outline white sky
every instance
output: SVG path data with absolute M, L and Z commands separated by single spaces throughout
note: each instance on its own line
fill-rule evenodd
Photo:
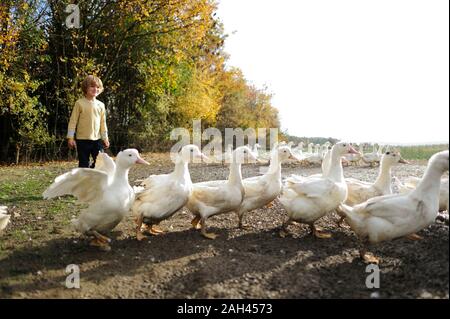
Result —
M 219 0 L 218 16 L 223 21 L 228 36 L 224 49 L 231 55 L 228 64 L 242 69 L 247 80 L 259 87 L 266 85 L 274 95 L 272 103 L 280 111 L 281 127 L 293 135 L 331 137 L 357 142 L 364 141 L 388 143 L 420 143 L 449 141 L 449 0 L 228 0 Z

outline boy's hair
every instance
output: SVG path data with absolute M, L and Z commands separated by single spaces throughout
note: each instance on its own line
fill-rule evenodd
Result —
M 104 89 L 103 86 L 102 81 L 96 76 L 92 75 L 88 75 L 83 81 L 81 85 L 82 90 L 84 95 L 88 94 L 87 93 L 88 88 L 94 85 L 98 86 L 100 90 L 100 93 L 102 93 Z

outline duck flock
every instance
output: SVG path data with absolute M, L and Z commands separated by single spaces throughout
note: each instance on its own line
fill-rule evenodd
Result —
M 277 197 L 287 212 L 288 218 L 279 231 L 282 238 L 287 235 L 287 227 L 292 221 L 309 225 L 312 234 L 319 239 L 332 237 L 314 224 L 320 218 L 332 212 L 337 212 L 341 218 L 336 225 L 341 226 L 344 221 L 349 225 L 361 242 L 360 256 L 365 262 L 378 263 L 379 259 L 367 252 L 369 245 L 407 236 L 411 239 L 421 239 L 416 233 L 434 222 L 440 211 L 449 210 L 448 178 L 441 178 L 449 169 L 449 150 L 434 154 L 430 159 L 422 179 L 411 178 L 403 183 L 391 176 L 391 167 L 400 163 L 407 163 L 398 151 L 386 149 L 384 153 L 374 146 L 372 153 L 363 153 L 361 144 L 359 153 L 351 143 L 340 142 L 334 145 L 327 143 L 317 146 L 308 144 L 308 151 L 303 151 L 303 143 L 294 148 L 292 144 L 275 144 L 270 152 L 260 151 L 257 143 L 253 146 L 228 147 L 226 152 L 218 156 L 207 157 L 196 145 L 186 145 L 174 156 L 175 168 L 171 174 L 151 175 L 137 187 L 131 187 L 128 178 L 129 169 L 136 164 L 150 165 L 140 155 L 136 149 L 129 149 L 119 152 L 115 161 L 105 153 L 99 153 L 96 169 L 76 168 L 55 178 L 54 182 L 44 191 L 43 198 L 49 199 L 68 194 L 89 205 L 72 222 L 73 227 L 82 234 L 91 237 L 90 245 L 96 246 L 103 250 L 110 250 L 111 239 L 104 234 L 117 226 L 130 213 L 134 216 L 136 237 L 140 241 L 151 235 L 157 235 L 163 232 L 157 225 L 185 207 L 193 214 L 192 228 L 199 230 L 202 236 L 209 239 L 215 239 L 217 235 L 207 230 L 207 220 L 212 216 L 225 213 L 236 213 L 240 228 L 248 227 L 243 223 L 243 215 L 258 208 L 269 207 Z M 192 183 L 188 167 L 190 163 L 198 161 L 208 163 L 222 161 L 229 163 L 229 176 L 227 180 L 216 180 L 197 183 Z M 374 183 L 344 177 L 343 163 L 354 164 L 379 162 L 379 173 Z M 281 164 L 289 160 L 322 165 L 322 173 L 309 176 L 292 175 L 282 180 Z M 261 162 L 261 159 L 270 160 L 269 167 L 263 175 L 242 179 L 241 164 Z M 0 206 L 0 232 L 5 228 L 9 220 L 6 206 Z M 393 186 L 398 192 L 393 193 Z

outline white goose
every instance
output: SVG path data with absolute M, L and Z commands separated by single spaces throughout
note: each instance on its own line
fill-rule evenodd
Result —
M 7 214 L 7 206 L 0 206 L 0 232 L 5 229 L 8 224 L 10 220 L 10 215 Z
M 367 254 L 367 244 L 374 244 L 415 233 L 433 223 L 438 213 L 440 180 L 441 176 L 449 169 L 449 151 L 445 151 L 434 154 L 430 159 L 427 168 L 422 179 L 417 188 L 408 194 L 402 194 L 388 195 L 372 198 L 365 202 L 353 207 L 348 206 L 344 204 L 339 207 L 346 216 L 347 222 L 363 243 L 360 253 L 361 258 L 368 262 L 379 263 L 378 258 Z
M 95 236 L 90 245 L 99 247 L 104 250 L 110 250 L 109 244 L 110 239 L 99 233 L 112 230 L 123 218 L 129 211 L 134 200 L 134 192 L 128 182 L 128 173 L 130 168 L 136 163 L 149 165 L 148 163 L 140 157 L 138 151 L 134 149 L 128 149 L 120 152 L 117 156 L 113 173 L 111 177 L 106 172 L 95 169 L 81 168 L 76 168 L 55 178 L 54 183 L 47 188 L 43 193 L 43 197 L 47 199 L 68 194 L 76 196 L 80 202 L 84 202 L 89 204 L 88 208 L 82 211 L 78 218 L 71 221 L 76 230 L 83 234 Z
M 251 149 L 245 146 L 237 147 L 232 156 L 232 161 L 230 165 L 230 171 L 228 180 L 211 181 L 193 184 L 193 190 L 186 206 L 195 216 L 191 223 L 195 229 L 201 228 L 201 234 L 208 239 L 214 239 L 218 236 L 213 233 L 206 233 L 206 220 L 210 217 L 215 215 L 234 211 L 239 208 L 244 197 L 244 187 L 242 182 L 241 165 L 247 159 L 258 161 Z
M 272 202 L 280 193 L 282 188 L 281 175 L 281 164 L 289 159 L 293 159 L 299 161 L 299 159 L 292 154 L 290 147 L 286 146 L 278 146 L 273 149 L 268 170 L 264 175 L 244 179 L 243 182 L 245 193 L 244 198 L 240 206 L 236 211 L 239 219 L 239 227 L 243 228 L 242 220 L 245 213 L 264 206 Z
M 331 166 L 327 176 L 298 179 L 299 178 L 290 178 L 286 179 L 286 183 L 281 196 L 280 201 L 288 212 L 288 219 L 283 225 L 280 235 L 284 236 L 286 228 L 292 220 L 307 224 L 311 227 L 313 235 L 319 238 L 330 238 L 330 234 L 321 233 L 314 224 L 314 222 L 329 212 L 337 208 L 347 197 L 347 186 L 344 179 L 341 161 L 341 156 L 346 153 L 356 152 L 349 143 L 341 142 L 334 145 L 331 151 Z
M 192 183 L 188 168 L 188 163 L 195 159 L 202 159 L 207 160 L 207 158 L 196 145 L 185 145 L 175 157 L 175 167 L 173 172 L 169 174 L 155 175 L 150 176 L 142 182 L 144 190 L 137 195 L 132 208 L 133 215 L 136 217 L 136 236 L 139 241 L 147 237 L 141 232 L 141 227 L 143 223 L 147 225 L 149 234 L 157 235 L 163 232 L 154 226 L 170 217 L 185 205 L 192 191 Z

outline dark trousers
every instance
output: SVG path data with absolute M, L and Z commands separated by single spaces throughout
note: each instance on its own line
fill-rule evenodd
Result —
M 94 168 L 97 157 L 99 152 L 103 150 L 102 140 L 78 140 L 77 138 L 76 143 L 79 162 L 79 167 L 89 168 Z M 93 160 L 90 166 L 89 163 L 90 155 Z

